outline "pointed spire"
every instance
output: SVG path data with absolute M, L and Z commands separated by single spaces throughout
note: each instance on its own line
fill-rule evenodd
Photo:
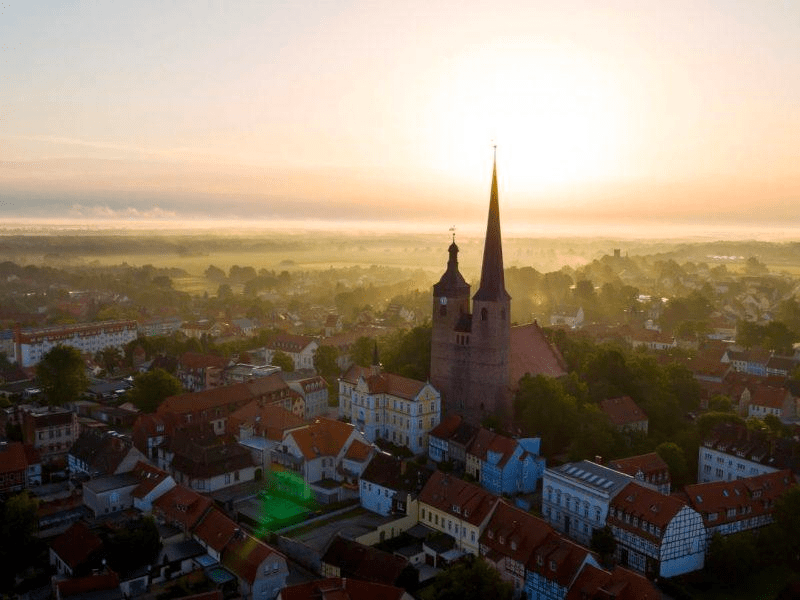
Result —
M 379 359 L 379 355 L 378 350 L 377 341 L 374 342 L 373 354 L 372 365 L 376 366 L 380 365 Z
M 480 285 L 480 287 L 472 299 L 482 301 L 493 301 L 506 300 L 510 298 L 505 288 L 504 279 L 501 232 L 500 227 L 496 161 L 496 146 L 493 147 L 495 151 L 488 218 Z

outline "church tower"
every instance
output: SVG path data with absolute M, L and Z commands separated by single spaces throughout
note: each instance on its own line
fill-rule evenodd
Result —
M 441 392 L 443 401 L 448 409 L 477 415 L 485 411 L 495 412 L 509 405 L 510 297 L 505 288 L 495 159 L 493 169 L 489 211 L 480 286 L 472 299 L 472 309 L 470 310 L 470 287 L 459 272 L 457 259 L 458 249 L 454 240 L 449 249 L 448 268 L 433 289 L 431 368 L 431 383 Z

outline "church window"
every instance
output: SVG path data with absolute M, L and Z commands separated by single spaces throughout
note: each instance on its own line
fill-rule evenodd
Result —
M 481 321 L 487 321 L 488 317 L 488 311 L 485 307 L 481 309 Z

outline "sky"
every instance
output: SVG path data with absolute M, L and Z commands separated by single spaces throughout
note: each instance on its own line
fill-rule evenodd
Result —
M 545 2 L 391 1 L 182 1 L 0 0 L 0 223 L 96 223 L 242 227 L 360 223 L 364 228 L 478 232 L 485 226 L 495 143 L 503 229 L 515 233 L 635 233 L 746 231 L 750 234 L 800 236 L 800 83 L 800 1 Z

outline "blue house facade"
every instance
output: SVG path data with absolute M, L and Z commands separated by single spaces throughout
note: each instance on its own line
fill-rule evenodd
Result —
M 483 429 L 475 438 L 467 456 L 467 472 L 479 479 L 482 487 L 497 495 L 514 495 L 534 492 L 545 471 L 545 459 L 540 456 L 540 438 L 512 439 Z

